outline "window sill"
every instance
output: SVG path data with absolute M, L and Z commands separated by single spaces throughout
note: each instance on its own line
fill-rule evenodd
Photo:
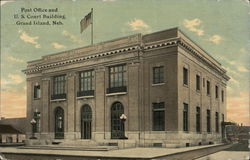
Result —
M 33 100 L 40 100 L 42 98 L 33 98 Z
M 56 99 L 52 100 L 49 101 L 53 102 L 62 101 L 66 101 L 66 99 Z
M 77 99 L 85 99 L 94 98 L 94 96 L 82 96 L 80 97 L 75 98 Z
M 126 95 L 128 93 L 126 92 L 117 92 L 115 93 L 110 93 L 105 95 L 107 96 L 111 96 L 122 95 Z
M 189 88 L 190 87 L 186 84 L 183 84 L 183 87 Z
M 157 84 L 152 84 L 152 86 L 158 86 L 165 85 L 165 83 L 155 83 Z

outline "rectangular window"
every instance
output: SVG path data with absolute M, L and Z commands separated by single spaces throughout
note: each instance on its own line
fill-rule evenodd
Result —
M 224 114 L 222 114 L 222 122 L 226 121 L 224 119 Z
M 164 102 L 159 102 L 161 103 L 153 103 L 153 130 L 156 131 L 164 131 L 165 129 L 165 107 Z
M 34 85 L 34 99 L 42 98 L 41 97 L 41 92 L 40 85 L 36 85 L 35 87 Z
M 210 95 L 210 81 L 207 81 L 207 95 Z
M 66 91 L 65 87 L 66 83 L 66 75 L 59 75 L 61 76 L 57 76 L 53 77 L 53 89 L 52 93 L 53 93 L 51 96 L 51 100 L 58 99 L 66 99 Z
M 41 124 L 40 118 L 41 116 L 40 112 L 34 112 L 33 115 L 33 117 L 36 122 L 33 127 L 35 127 L 33 129 L 34 133 L 40 132 Z
M 81 91 L 87 91 L 94 90 L 94 71 L 92 70 L 88 71 L 84 71 L 79 73 L 80 74 L 79 77 L 79 84 L 80 82 L 79 89 Z
M 217 111 L 215 114 L 215 120 L 216 132 L 219 132 L 219 115 Z
M 79 73 L 79 92 L 78 90 L 77 95 L 78 97 L 85 96 L 93 96 L 94 94 L 94 70 L 87 70 L 89 71 L 84 71 Z
M 54 95 L 65 94 L 65 87 L 66 81 L 66 77 L 65 75 L 61 75 L 59 76 L 55 76 L 53 80 L 53 93 Z
M 224 91 L 222 89 L 221 94 L 221 99 L 223 103 L 224 101 Z
M 218 96 L 219 93 L 218 92 L 219 90 L 217 84 L 215 87 L 215 97 L 218 98 L 219 94 Z
M 107 89 L 107 93 L 124 92 L 128 91 L 127 90 L 126 83 L 127 79 L 126 74 L 126 65 L 117 65 L 119 66 L 115 66 L 109 67 L 109 88 Z
M 211 122 L 211 116 L 210 118 L 211 114 L 210 116 L 210 110 L 207 110 L 207 132 L 210 133 L 211 131 L 211 125 L 210 120 Z
M 203 78 L 203 87 L 205 87 L 205 78 Z
M 183 83 L 184 85 L 188 85 L 188 69 L 184 67 L 183 70 Z
M 201 132 L 200 128 L 201 130 L 201 124 L 200 120 L 201 118 L 200 107 L 196 107 L 196 132 Z
M 200 91 L 200 76 L 198 75 L 196 75 L 196 90 L 199 91 Z
M 183 131 L 188 131 L 188 104 L 184 103 L 183 114 Z
M 162 66 L 158 67 L 154 67 L 153 70 L 153 84 L 164 83 L 164 67 Z
M 126 85 L 126 66 L 124 65 L 120 65 L 118 66 L 114 66 L 109 68 L 109 74 L 110 72 L 109 79 L 110 88 L 117 87 L 127 86 Z

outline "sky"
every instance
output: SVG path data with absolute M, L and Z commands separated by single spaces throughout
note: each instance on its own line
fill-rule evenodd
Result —
M 249 114 L 249 74 L 250 68 L 248 63 L 250 58 L 249 49 L 250 45 L 249 36 L 249 19 L 250 13 L 248 0 L 39 0 L 20 0 L 18 1 L 1 1 L 1 98 L 0 117 L 5 117 L 9 118 L 26 116 L 26 79 L 25 74 L 20 71 L 27 67 L 27 61 L 38 59 L 45 55 L 90 45 L 91 39 L 90 26 L 80 35 L 80 20 L 94 8 L 94 43 L 101 42 L 138 33 L 146 34 L 175 27 L 179 27 L 183 32 L 223 65 L 231 79 L 228 83 L 227 92 L 227 121 L 232 121 L 246 125 L 250 125 Z M 50 21 L 54 20 L 61 21 L 63 25 L 18 25 L 18 21 L 28 22 L 31 21 Z M 28 16 L 40 15 L 42 14 L 50 15 L 54 14 L 60 17 L 64 14 L 64 18 L 50 19 L 28 19 Z M 53 9 L 57 8 L 57 12 L 37 12 L 41 9 Z M 33 12 L 27 12 L 31 8 Z M 37 8 L 35 13 L 33 8 Z M 20 18 L 15 18 L 17 14 Z M 22 14 L 26 18 L 21 18 Z

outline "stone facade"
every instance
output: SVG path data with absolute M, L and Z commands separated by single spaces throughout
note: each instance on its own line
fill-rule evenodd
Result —
M 124 124 L 125 129 L 126 143 L 130 146 L 155 146 L 172 147 L 212 143 L 217 143 L 221 141 L 221 127 L 222 115 L 226 116 L 226 83 L 229 79 L 225 71 L 219 63 L 185 35 L 178 28 L 174 28 L 154 33 L 145 35 L 138 34 L 59 53 L 45 56 L 41 59 L 29 62 L 27 68 L 24 72 L 27 76 L 27 115 L 29 122 L 33 117 L 35 112 L 40 112 L 40 128 L 36 135 L 41 139 L 54 140 L 55 136 L 55 111 L 56 107 L 61 107 L 64 112 L 63 120 L 64 140 L 82 141 L 81 137 L 82 127 L 81 119 L 82 107 L 87 104 L 91 109 L 92 118 L 91 121 L 91 140 L 100 145 L 119 143 L 125 140 L 113 139 L 111 135 L 111 107 L 116 101 L 122 104 L 127 119 Z M 125 89 L 121 91 L 108 92 L 110 85 L 110 67 L 114 66 L 122 64 L 126 67 L 126 80 Z M 79 72 L 89 70 L 93 70 L 94 94 L 89 96 L 78 96 L 79 86 Z M 154 131 L 153 122 L 153 113 L 152 104 L 160 102 L 164 102 L 164 130 L 158 131 Z M 53 91 L 53 78 L 58 75 L 66 75 L 65 88 L 66 97 L 62 98 L 51 98 Z M 163 67 L 163 82 L 154 84 L 153 81 L 153 67 Z M 188 104 L 188 131 L 183 131 L 183 103 Z M 196 107 L 199 106 L 201 110 L 200 133 L 196 132 Z M 207 108 L 211 113 L 211 131 L 207 133 L 207 118 L 206 120 Z M 186 68 L 188 72 L 188 85 L 183 85 L 183 68 Z M 40 98 L 34 98 L 34 86 L 40 86 L 41 94 Z M 200 90 L 196 91 L 196 75 L 200 75 Z M 218 112 L 219 124 L 219 133 L 216 128 L 215 112 Z M 211 94 L 207 95 L 206 83 L 209 80 Z M 28 123 L 27 134 L 31 134 L 31 125 Z M 219 95 L 215 98 L 215 86 L 217 86 Z

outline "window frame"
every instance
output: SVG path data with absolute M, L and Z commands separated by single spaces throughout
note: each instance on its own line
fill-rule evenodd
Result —
M 215 112 L 215 124 L 216 132 L 219 133 L 219 113 L 217 112 Z
M 127 82 L 127 78 L 126 71 L 127 73 L 127 68 L 126 64 L 119 64 L 121 65 L 110 66 L 109 69 L 109 88 L 112 88 L 125 87 Z
M 207 109 L 207 133 L 211 133 L 211 110 L 209 109 Z
M 163 66 L 159 66 L 153 67 L 153 84 L 159 84 L 164 83 L 164 66 L 162 65 Z
M 165 131 L 166 127 L 165 126 L 166 122 L 165 121 L 165 104 L 164 102 L 161 102 L 157 103 L 153 103 L 152 106 L 152 130 L 155 131 Z
M 54 76 L 53 79 L 53 93 L 52 91 L 53 95 L 67 94 L 66 93 L 66 74 L 61 74 L 63 75 Z
M 197 74 L 196 75 L 196 91 L 200 91 L 201 89 L 201 76 Z
M 189 126 L 188 125 L 189 121 L 189 117 L 188 113 L 189 115 L 188 109 L 189 111 L 189 105 L 187 103 L 183 103 L 183 130 L 184 132 L 188 132 L 189 130 Z
M 197 106 L 196 109 L 196 131 L 197 133 L 201 133 L 201 110 L 199 106 Z
M 218 85 L 215 85 L 215 98 L 218 99 L 219 97 L 219 89 Z
M 33 88 L 34 93 L 33 96 L 34 99 L 40 99 L 41 97 L 41 89 L 40 85 L 35 85 Z
M 183 85 L 188 86 L 189 80 L 188 81 L 189 77 L 188 68 L 184 67 L 183 68 Z
M 93 69 L 92 70 L 88 70 L 79 72 L 79 89 L 80 93 L 82 91 L 89 91 L 94 90 L 94 79 L 95 73 Z M 86 84 L 84 83 L 87 83 L 87 86 L 85 86 Z
M 207 80 L 206 83 L 206 92 L 209 97 L 211 94 L 211 84 L 209 80 Z

